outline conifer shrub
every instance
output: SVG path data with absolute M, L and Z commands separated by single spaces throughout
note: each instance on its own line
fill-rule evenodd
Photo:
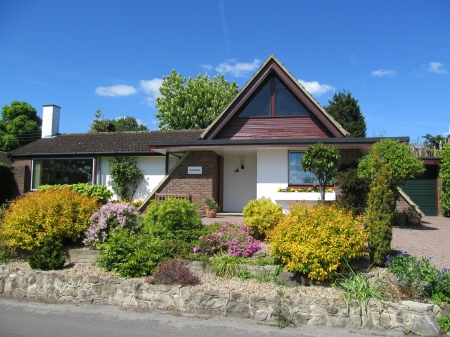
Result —
M 12 167 L 1 162 L 0 163 L 0 205 L 4 204 L 8 200 L 13 199 L 17 194 L 18 190 Z
M 254 200 L 250 200 L 248 204 L 244 207 L 243 211 L 245 219 L 244 218 L 244 223 L 250 230 L 250 234 L 254 237 L 258 239 L 264 239 L 266 236 L 266 232 L 270 230 L 276 226 L 278 222 L 282 217 L 282 205 L 277 205 L 271 201 L 271 199 L 262 197 L 264 198 Z
M 135 207 L 127 203 L 113 204 L 115 203 L 109 203 L 104 205 L 90 217 L 90 226 L 85 232 L 85 238 L 83 241 L 84 244 L 92 247 L 97 247 L 98 243 L 107 241 L 110 233 L 116 231 L 118 227 L 120 227 L 132 230 L 137 230 L 137 221 L 138 213 Z
M 315 204 L 310 206 L 293 204 L 288 212 L 271 232 L 268 237 L 273 257 L 282 261 L 288 271 L 307 274 L 310 279 L 324 280 L 332 277 L 344 261 L 360 257 L 368 236 L 362 225 L 361 217 L 354 217 L 352 212 L 332 204 Z
M 4 212 L 4 216 L 0 226 L 0 237 L 2 237 L 8 247 L 13 248 L 19 248 L 30 251 L 38 251 L 46 244 L 51 241 L 57 241 L 62 243 L 66 240 L 71 240 L 75 242 L 81 239 L 89 225 L 90 216 L 98 209 L 98 204 L 96 199 L 81 195 L 66 188 L 62 188 L 55 190 L 40 191 L 33 193 L 28 193 L 23 197 L 15 199 Z
M 382 266 L 391 250 L 392 230 L 392 225 L 394 214 L 395 201 L 393 192 L 390 187 L 391 175 L 390 165 L 383 158 L 378 156 L 377 152 L 374 152 L 372 161 L 371 182 L 368 197 L 368 208 L 366 216 L 366 226 L 369 233 L 368 245 L 371 262 Z
M 93 185 L 86 183 L 79 183 L 77 184 L 68 184 L 46 185 L 42 185 L 38 187 L 38 191 L 42 191 L 50 189 L 54 190 L 63 188 L 67 187 L 71 190 L 79 194 L 88 196 L 96 199 L 103 204 L 107 203 L 110 198 L 112 197 L 113 193 L 104 185 Z
M 32 255 L 28 257 L 28 263 L 32 269 L 45 270 L 56 270 L 61 269 L 64 265 L 66 258 L 62 251 L 62 244 L 56 240 L 49 241 L 42 247 L 36 252 Z
M 337 200 L 340 205 L 346 208 L 349 208 L 353 210 L 354 214 L 362 214 L 367 204 L 367 198 L 369 187 L 369 182 L 359 177 L 357 169 L 358 163 L 353 161 L 352 163 L 340 165 L 336 174 L 336 182 L 342 193 L 343 194 L 337 196 Z

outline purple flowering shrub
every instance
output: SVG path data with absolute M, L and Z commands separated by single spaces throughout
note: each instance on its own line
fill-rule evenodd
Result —
M 249 228 L 242 224 L 223 223 L 220 229 L 208 235 L 201 236 L 199 237 L 200 243 L 194 249 L 194 253 L 202 253 L 206 255 L 211 255 L 225 253 L 231 256 L 235 256 L 248 257 L 261 248 L 261 242 L 253 238 L 249 233 Z
M 137 229 L 137 219 L 138 213 L 136 208 L 128 203 L 123 203 L 117 204 L 111 203 L 107 203 L 91 216 L 89 228 L 85 232 L 85 238 L 83 241 L 84 244 L 89 246 L 94 247 L 99 243 L 106 242 L 110 233 L 116 231 L 117 228 L 121 227 L 127 229 Z

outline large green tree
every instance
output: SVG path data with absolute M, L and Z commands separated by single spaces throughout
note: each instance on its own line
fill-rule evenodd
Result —
M 115 132 L 116 130 L 115 126 L 112 120 L 107 119 L 106 120 L 102 114 L 100 109 L 98 109 L 95 114 L 95 118 L 90 126 L 90 128 L 89 132 Z
M 127 116 L 128 117 L 124 117 L 113 120 L 113 123 L 117 132 L 124 131 L 147 131 L 148 129 L 145 125 L 141 124 L 139 124 L 137 120 L 133 117 Z
M 6 151 L 10 151 L 34 141 L 41 138 L 41 131 L 42 119 L 37 114 L 36 109 L 26 102 L 13 101 L 10 105 L 4 105 L 1 112 L 0 129 L 0 150 Z
M 238 86 L 234 81 L 231 83 L 226 80 L 223 75 L 217 75 L 211 80 L 208 74 L 202 75 L 200 74 L 193 78 L 184 78 L 173 69 L 169 76 L 163 77 L 163 81 L 160 89 L 161 97 L 156 98 L 156 107 L 158 111 L 155 116 L 159 119 L 158 125 L 160 129 L 171 129 L 175 130 L 188 129 L 202 129 L 208 127 L 211 123 L 222 111 L 238 92 Z
M 100 109 L 96 111 L 95 118 L 90 126 L 90 132 L 106 132 L 137 131 L 147 131 L 148 129 L 145 125 L 139 124 L 135 118 L 129 116 L 116 119 L 105 119 L 101 113 Z
M 342 127 L 350 133 L 351 137 L 366 137 L 366 125 L 364 116 L 362 115 L 360 107 L 357 100 L 353 98 L 350 92 L 343 91 L 345 92 L 334 93 L 333 97 L 328 101 L 328 106 L 324 107 L 329 114 L 339 123 L 343 126 Z

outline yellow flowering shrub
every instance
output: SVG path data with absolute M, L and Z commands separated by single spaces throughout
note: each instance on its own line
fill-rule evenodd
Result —
M 282 205 L 277 205 L 267 198 L 260 198 L 262 199 L 250 200 L 243 210 L 244 217 L 244 223 L 250 230 L 250 234 L 254 237 L 259 239 L 263 239 L 266 235 L 266 231 L 273 228 L 277 224 L 279 220 L 282 216 Z
M 361 255 L 368 236 L 362 225 L 362 218 L 354 218 L 351 211 L 338 208 L 334 205 L 315 204 L 311 206 L 292 204 L 288 214 L 281 218 L 277 226 L 269 233 L 268 238 L 271 244 L 271 250 L 274 257 L 280 259 L 289 271 L 307 274 L 310 279 L 324 280 L 331 277 L 345 259 L 348 260 L 362 256 Z
M 38 250 L 47 242 L 52 241 L 57 241 L 61 242 L 65 239 L 70 239 L 76 241 L 82 237 L 86 229 L 89 227 L 91 215 L 96 212 L 99 206 L 97 199 L 74 192 L 67 187 L 54 190 L 52 189 L 31 193 L 27 193 L 24 197 L 15 199 L 9 206 L 9 209 L 5 210 L 3 214 L 3 220 L 0 225 L 0 235 L 5 241 L 7 246 L 11 248 L 19 248 L 31 251 Z

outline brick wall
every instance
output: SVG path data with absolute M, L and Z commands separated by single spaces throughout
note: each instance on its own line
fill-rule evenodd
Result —
M 359 149 L 342 149 L 340 150 L 339 150 L 341 157 L 340 163 L 343 164 L 348 164 L 354 161 L 358 162 L 357 161 L 365 154 Z
M 18 189 L 19 194 L 22 195 L 27 192 L 31 190 L 31 175 L 32 159 L 15 159 L 14 162 L 14 174 Z

